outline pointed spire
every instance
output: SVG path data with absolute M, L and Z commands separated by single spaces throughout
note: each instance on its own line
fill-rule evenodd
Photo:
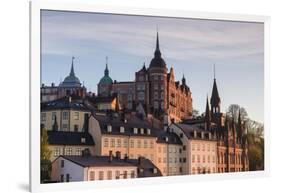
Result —
M 215 64 L 214 67 L 214 81 L 212 90 L 211 101 L 211 108 L 213 113 L 219 113 L 220 111 L 220 105 L 221 101 L 219 95 L 217 86 L 216 82 L 215 73 Z
M 161 57 L 161 55 L 159 43 L 158 27 L 157 26 L 157 31 L 156 44 L 156 49 L 154 53 L 155 57 Z
M 209 129 L 210 127 L 211 122 L 211 118 L 209 105 L 208 94 L 207 96 L 206 103 L 205 118 L 206 126 L 207 128 L 205 129 Z
M 182 81 L 182 85 L 186 85 L 186 80 L 184 75 L 183 73 Z
M 58 131 L 58 127 L 57 118 L 55 114 L 54 116 L 54 124 L 52 126 L 53 131 Z
M 72 58 L 72 62 L 71 67 L 70 76 L 75 76 L 74 67 L 74 61 L 75 57 L 73 55 Z
M 105 76 L 109 76 L 108 63 L 108 57 L 106 55 L 106 67 L 104 73 Z

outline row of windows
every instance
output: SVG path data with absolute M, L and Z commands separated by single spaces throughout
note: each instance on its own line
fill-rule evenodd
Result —
M 181 153 L 182 151 L 182 149 L 181 148 L 173 147 L 169 147 L 169 153 Z M 161 152 L 166 153 L 167 149 L 167 147 L 166 146 L 162 147 L 159 146 L 158 148 L 158 152 L 161 153 Z
M 204 144 L 198 144 L 200 143 L 196 144 L 192 144 L 192 150 L 194 150 L 201 151 L 199 150 L 204 151 L 209 151 L 207 152 L 211 151 L 214 152 L 215 150 L 215 146 L 214 145 L 206 144 L 208 145 Z
M 106 171 L 90 171 L 89 176 L 89 180 L 93 181 L 94 180 L 98 180 L 109 179 L 107 180 L 116 179 L 127 179 L 128 177 L 133 178 L 137 177 L 134 170 L 126 171 L 120 171 L 118 170 L 114 172 L 110 170 L 105 172 Z
M 206 156 L 204 155 L 200 156 L 200 155 L 195 156 L 197 155 L 192 155 L 192 163 L 196 163 L 194 162 L 200 163 L 202 160 L 202 163 L 212 163 L 210 162 L 215 163 L 216 161 L 215 156 L 209 156 L 211 155 Z M 211 159 L 212 157 L 212 161 Z
M 198 168 L 193 167 L 192 170 L 192 174 L 199 174 L 212 173 L 210 172 L 215 173 L 216 172 L 216 168 L 214 166 L 213 168 L 207 167 L 209 168 L 203 167 L 196 167 Z M 211 170 L 212 168 L 212 172 Z
M 69 118 L 69 112 L 64 111 L 62 114 L 62 119 L 64 120 L 68 120 Z M 73 120 L 79 120 L 79 112 L 74 112 L 73 116 Z M 47 117 L 46 113 L 42 112 L 41 115 L 41 119 L 42 121 L 46 121 Z M 52 120 L 55 120 L 55 117 L 57 117 L 57 112 L 52 112 Z
M 103 145 L 105 147 L 128 147 L 128 139 L 123 139 L 123 140 L 119 138 L 104 138 Z M 133 148 L 152 148 L 154 147 L 154 143 L 153 140 L 145 140 L 137 139 L 139 140 L 130 139 L 130 147 Z
M 53 152 L 54 157 L 58 157 L 60 155 L 82 155 L 82 149 L 80 148 L 65 148 L 65 152 L 63 152 L 63 149 L 59 148 L 55 148 Z

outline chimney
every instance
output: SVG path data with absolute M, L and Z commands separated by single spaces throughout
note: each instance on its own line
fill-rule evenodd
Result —
M 109 152 L 109 162 L 112 162 L 113 159 L 113 155 L 111 149 Z
M 84 115 L 84 126 L 83 126 L 85 134 L 86 133 L 88 133 L 89 129 L 89 115 L 90 114 L 86 113 Z

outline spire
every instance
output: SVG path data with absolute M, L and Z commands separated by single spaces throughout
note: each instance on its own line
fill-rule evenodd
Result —
M 219 113 L 220 111 L 220 103 L 221 103 L 217 87 L 215 75 L 215 64 L 214 67 L 214 81 L 212 90 L 211 103 L 211 108 L 213 113 Z
M 211 122 L 211 118 L 209 104 L 208 96 L 207 94 L 206 104 L 205 117 L 206 129 L 209 129 L 210 127 Z
M 108 63 L 108 57 L 106 55 L 106 67 L 104 73 L 105 76 L 109 76 Z
M 160 51 L 159 40 L 158 29 L 157 27 L 157 31 L 156 44 L 156 49 L 154 53 L 155 57 L 161 57 L 161 52 Z
M 186 85 L 186 80 L 184 75 L 183 73 L 182 84 L 182 85 Z
M 74 69 L 74 61 L 75 57 L 73 55 L 72 58 L 72 62 L 71 67 L 70 76 L 75 76 Z

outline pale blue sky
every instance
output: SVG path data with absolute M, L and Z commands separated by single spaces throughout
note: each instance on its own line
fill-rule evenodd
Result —
M 202 20 L 194 19 L 182 19 L 136 16 L 85 13 L 73 12 L 42 11 L 42 83 L 49 84 L 53 82 L 57 84 L 69 74 L 71 61 L 71 57 L 75 55 L 75 73 L 90 91 L 96 92 L 98 82 L 103 75 L 105 64 L 105 57 L 108 56 L 110 75 L 113 80 L 122 81 L 129 81 L 134 80 L 134 73 L 141 68 L 144 62 L 148 66 L 154 54 L 157 25 L 159 30 L 160 49 L 169 69 L 173 65 L 176 79 L 180 80 L 184 72 L 189 87 L 191 88 L 194 108 L 202 112 L 205 108 L 206 94 L 210 96 L 213 82 L 213 64 L 216 63 L 216 76 L 219 92 L 222 102 L 222 108 L 223 112 L 231 104 L 238 104 L 247 110 L 250 118 L 263 122 L 264 105 L 264 25 L 259 23 Z

